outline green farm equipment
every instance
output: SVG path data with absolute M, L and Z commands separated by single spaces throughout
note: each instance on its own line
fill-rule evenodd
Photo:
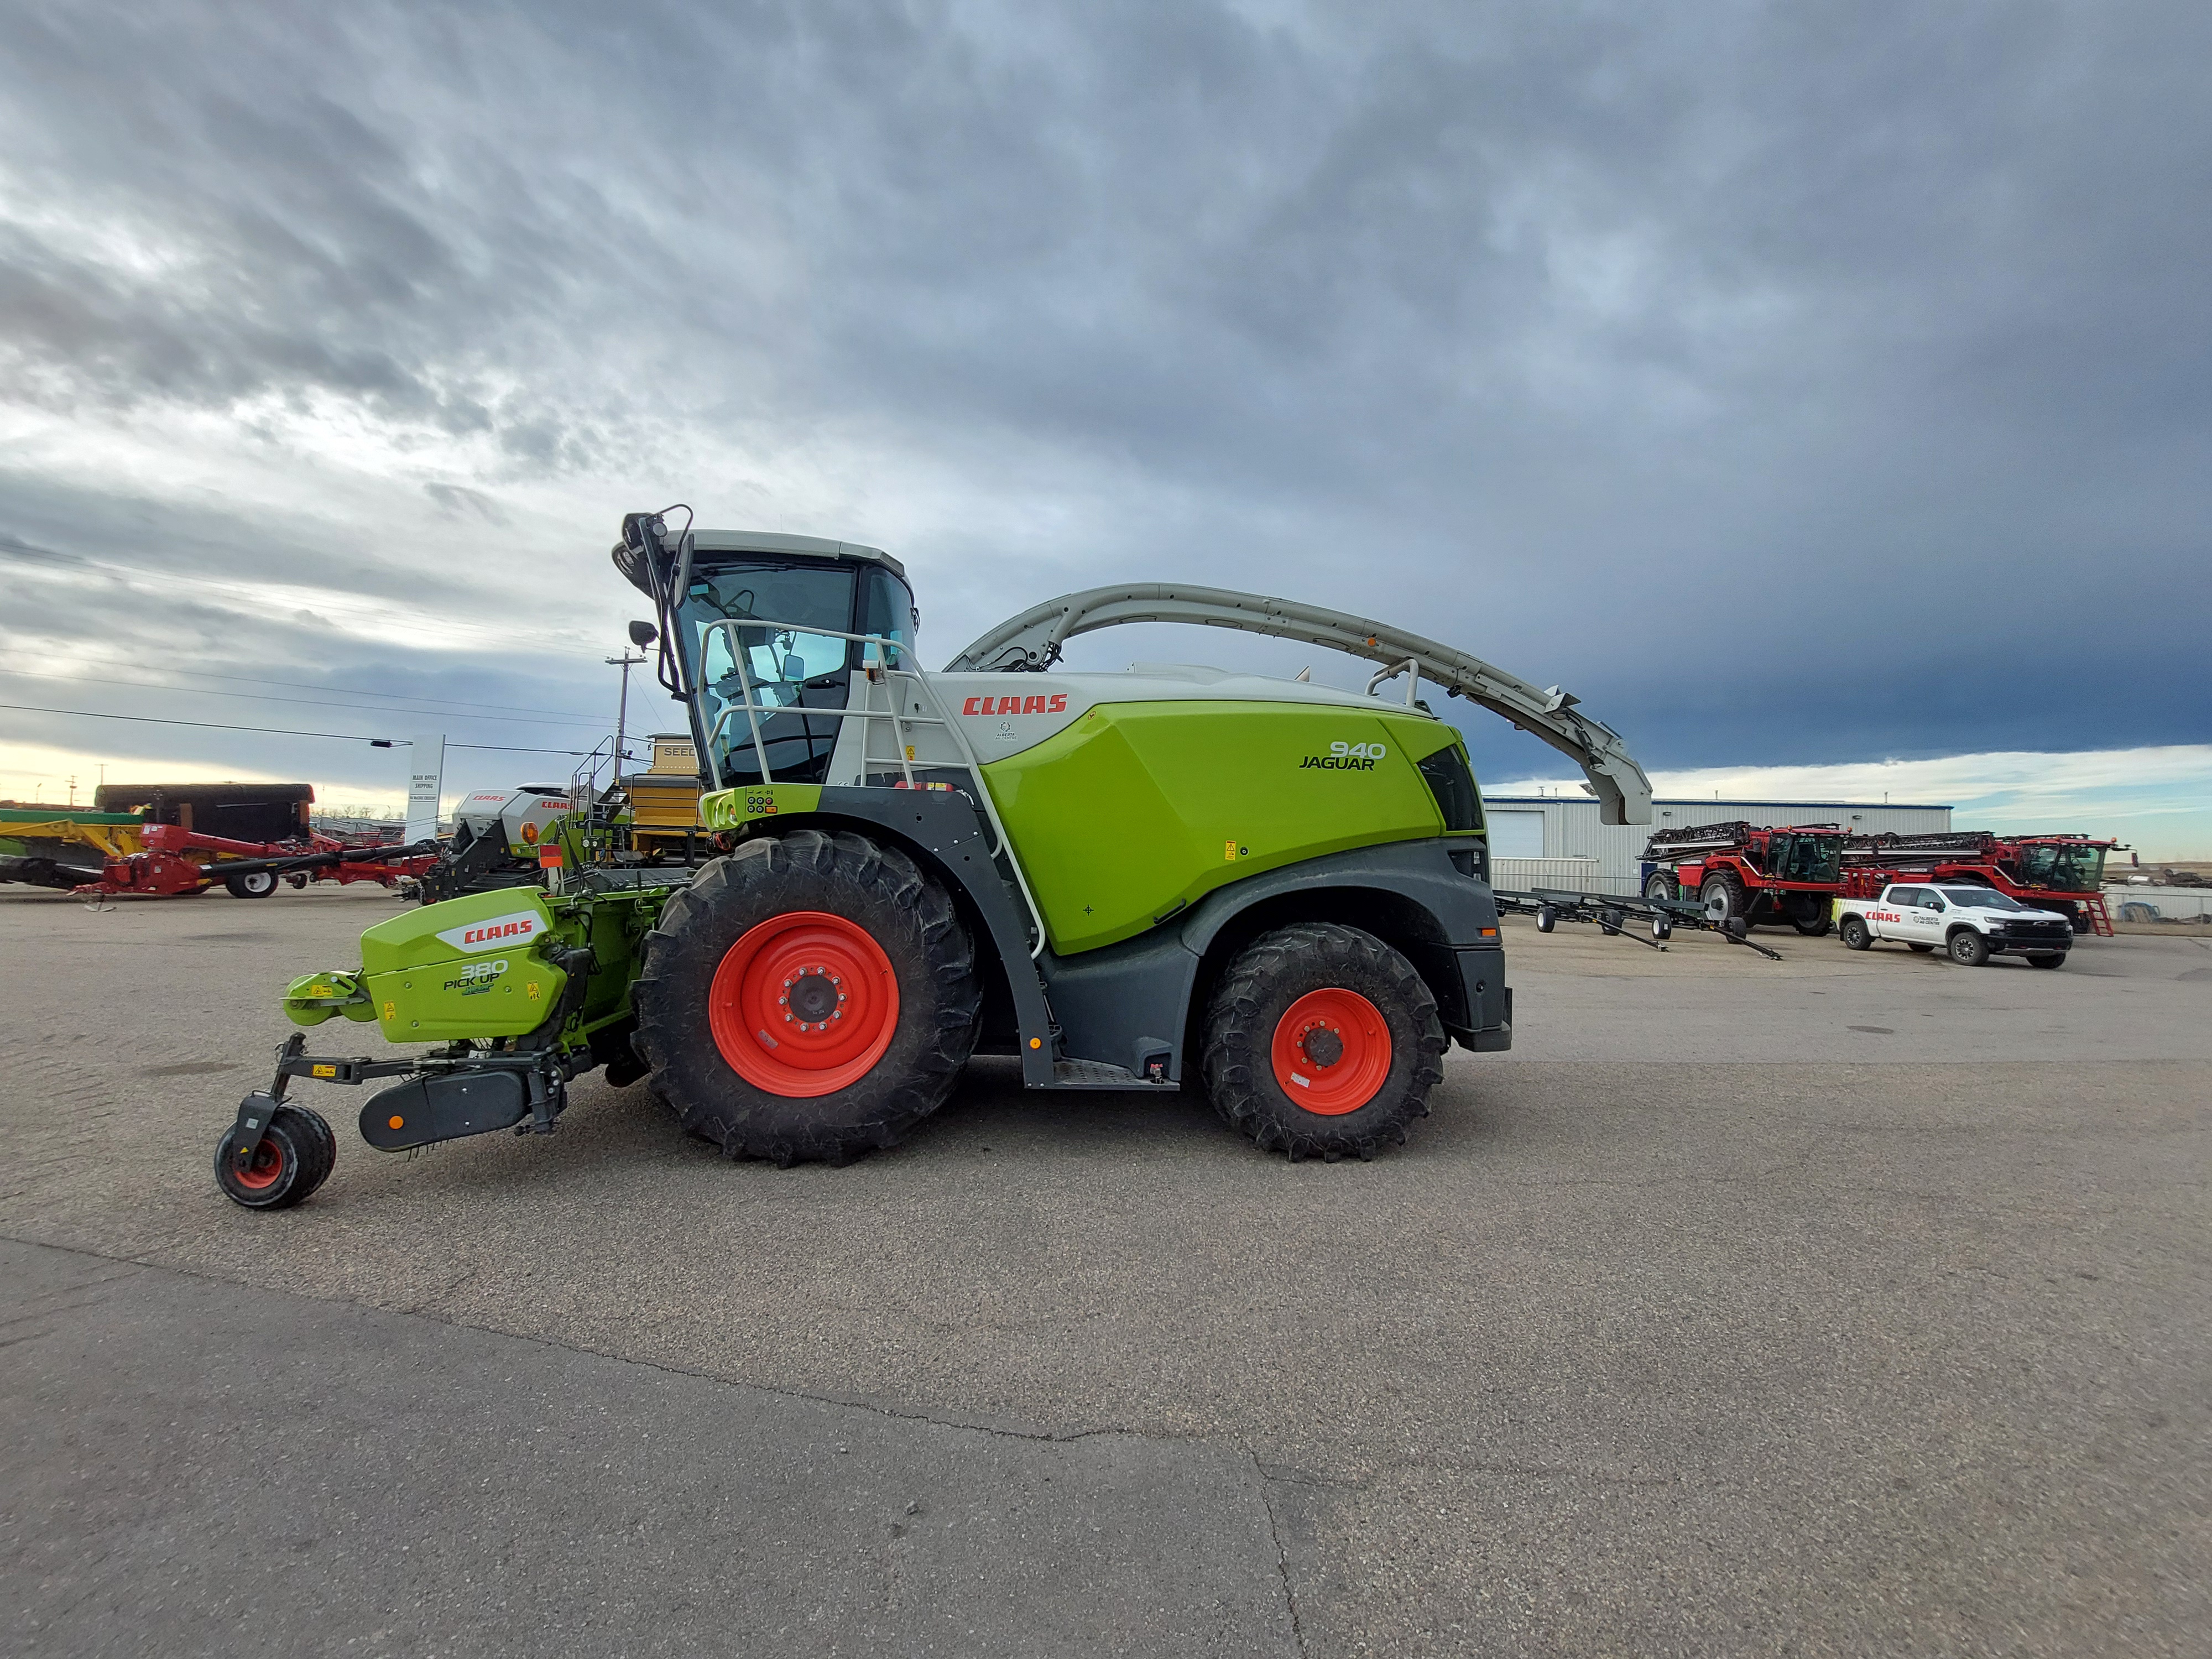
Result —
M 675 866 L 643 854 L 580 780 L 573 810 L 540 840 L 544 884 L 471 893 L 385 921 L 363 934 L 360 967 L 295 980 L 284 1006 L 302 1027 L 340 1016 L 430 1048 L 401 1060 L 313 1056 L 299 1032 L 281 1050 L 272 1085 L 245 1099 L 215 1158 L 222 1190 L 252 1208 L 297 1203 L 329 1173 L 334 1140 L 319 1116 L 286 1098 L 293 1079 L 395 1080 L 368 1099 L 360 1125 L 369 1145 L 393 1151 L 496 1129 L 550 1133 L 576 1076 L 601 1065 L 617 1087 L 644 1078 L 684 1127 L 736 1156 L 835 1163 L 895 1142 L 946 1100 L 972 1054 L 1014 1054 L 1030 1089 L 1201 1090 L 1221 1115 L 1261 1146 L 1298 1158 L 1369 1157 L 1425 1114 L 1449 1042 L 1480 1053 L 1510 1048 L 1512 1015 L 1477 787 L 1459 733 L 1416 698 L 1420 680 L 1510 718 L 1579 763 L 1610 823 L 1649 821 L 1650 785 L 1618 738 L 1556 688 L 1540 690 L 1474 658 L 1378 623 L 1246 593 L 1151 585 L 1073 593 L 1009 620 L 934 673 L 914 661 L 917 613 L 900 564 L 876 550 L 805 538 L 693 531 L 645 513 L 626 517 L 615 563 L 653 602 L 661 683 L 690 711 L 710 857 Z M 1167 621 L 1225 627 L 1344 650 L 1376 665 L 1364 694 L 1201 667 L 1139 665 L 1122 674 L 1056 669 L 1066 639 L 1117 623 Z

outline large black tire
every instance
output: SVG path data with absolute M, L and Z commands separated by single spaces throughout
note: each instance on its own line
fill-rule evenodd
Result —
M 237 898 L 264 898 L 275 893 L 279 884 L 279 878 L 273 872 L 264 871 L 224 878 L 223 885 L 231 896 Z
M 1700 897 L 1710 920 L 1717 924 L 1741 919 L 1748 923 L 1750 904 L 1741 878 L 1730 870 L 1723 870 L 1707 876 L 1700 887 Z
M 225 1131 L 215 1152 L 214 1167 L 217 1187 L 234 1202 L 249 1209 L 271 1211 L 295 1206 L 313 1193 L 330 1175 L 335 1155 L 335 1141 L 327 1125 L 316 1113 L 286 1104 L 272 1114 L 260 1137 L 252 1164 L 241 1171 L 234 1156 L 237 1132 L 235 1124 Z
M 2054 969 L 2063 966 L 2067 959 L 2065 952 L 2028 956 L 2027 959 L 2031 966 L 2039 969 Z
M 1873 940 L 1871 931 L 1863 919 L 1856 915 L 1847 915 L 1838 926 L 1838 934 L 1842 943 L 1850 950 L 1862 951 L 1869 950 Z
M 1980 933 L 1969 927 L 1960 927 L 1950 935 L 1947 943 L 1948 954 L 1953 961 L 1963 966 L 1977 967 L 1986 964 L 1990 956 L 1987 942 Z
M 1674 876 L 1664 871 L 1655 871 L 1644 880 L 1644 895 L 1647 899 L 1660 900 L 1674 900 L 1680 898 L 1680 884 Z
M 1428 1095 L 1442 1079 L 1441 1060 L 1447 1044 L 1433 997 L 1417 971 L 1402 955 L 1368 933 L 1335 924 L 1298 924 L 1264 935 L 1234 959 L 1213 995 L 1205 1022 L 1201 1067 L 1208 1097 L 1218 1113 L 1264 1150 L 1284 1152 L 1293 1161 L 1308 1156 L 1370 1158 L 1384 1140 L 1405 1141 L 1413 1118 L 1428 1115 Z M 1381 1014 L 1389 1042 L 1388 1072 L 1370 1098 L 1355 1109 L 1331 1115 L 1307 1109 L 1279 1080 L 1273 1055 L 1278 1029 L 1293 1004 L 1314 992 L 1350 990 Z
M 1924 942 L 1913 941 L 1908 942 L 1910 950 L 1916 953 L 1925 954 L 1932 952 L 1936 948 L 1933 945 Z
M 860 1151 L 890 1146 L 948 1097 L 974 1048 L 979 999 L 971 941 L 945 891 L 902 853 L 856 835 L 803 829 L 746 842 L 733 854 L 708 864 L 688 890 L 672 897 L 646 942 L 643 968 L 635 987 L 638 1049 L 652 1067 L 652 1091 L 668 1103 L 686 1131 L 717 1143 L 728 1155 L 842 1164 Z M 718 1042 L 709 1014 L 717 973 L 734 945 L 761 925 L 793 912 L 823 913 L 865 933 L 889 961 L 899 1004 L 887 1046 L 865 1074 L 820 1096 L 784 1095 L 746 1080 Z

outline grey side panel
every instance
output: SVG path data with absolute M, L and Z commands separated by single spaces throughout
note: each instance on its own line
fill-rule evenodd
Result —
M 1070 1058 L 1130 1067 L 1140 1044 L 1153 1038 L 1171 1046 L 1170 1079 L 1180 1081 L 1184 1024 L 1200 960 L 1174 928 L 1158 927 L 1139 937 L 1071 957 L 1059 957 L 1048 951 L 1041 959 L 1054 1011 L 1061 1025 L 1064 1053 Z
M 954 791 L 824 787 L 818 807 L 821 814 L 878 824 L 927 851 L 960 887 L 985 922 L 1006 974 L 1016 1012 L 1025 1085 L 1049 1085 L 1053 1080 L 1052 1019 L 1039 975 L 1030 959 L 1027 923 L 1016 890 L 989 855 L 990 838 L 982 817 L 964 793 Z M 1039 1048 L 1030 1047 L 1032 1036 L 1041 1040 Z
M 1333 889 L 1346 920 L 1358 925 L 1364 906 L 1391 910 L 1386 931 L 1406 939 L 1409 955 L 1438 993 L 1440 1018 L 1463 1046 L 1493 1048 L 1510 1019 L 1503 952 L 1496 932 L 1497 913 L 1489 887 L 1452 866 L 1444 840 L 1435 839 L 1350 851 L 1246 878 L 1207 895 L 1180 925 L 1067 958 L 1047 951 L 1041 963 L 1068 1057 L 1123 1066 L 1147 1038 L 1172 1043 L 1179 1079 L 1192 1000 L 1203 957 L 1223 932 L 1255 904 Z

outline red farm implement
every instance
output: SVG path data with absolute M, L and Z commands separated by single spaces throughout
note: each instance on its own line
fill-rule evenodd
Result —
M 1655 866 L 1644 880 L 1644 897 L 1658 901 L 1697 896 L 1717 923 L 1740 920 L 1747 926 L 1788 923 L 1807 936 L 1825 933 L 1830 926 L 1831 901 L 1841 889 L 1842 830 L 1832 824 L 1770 828 L 1733 821 L 1656 832 L 1642 856 Z
M 2106 857 L 2118 843 L 2080 835 L 2005 836 L 1977 831 L 1850 837 L 1843 848 L 1844 873 L 1850 896 L 1872 896 L 1888 883 L 1907 880 L 1968 883 L 1989 886 L 2021 902 L 2070 916 L 2075 933 L 2111 936 L 2113 931 L 2101 889 Z

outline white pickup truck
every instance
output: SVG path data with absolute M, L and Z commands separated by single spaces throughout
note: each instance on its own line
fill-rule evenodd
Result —
M 1890 884 L 1876 899 L 1839 897 L 1833 902 L 1838 934 L 1848 949 L 1865 951 L 1877 940 L 1899 941 L 1922 953 L 1942 949 L 1961 965 L 1980 966 L 1994 954 L 2022 955 L 2036 968 L 2054 969 L 2063 964 L 2074 938 L 2070 919 L 2055 913 L 2031 908 L 1991 888 L 1954 881 L 1944 883 Z

